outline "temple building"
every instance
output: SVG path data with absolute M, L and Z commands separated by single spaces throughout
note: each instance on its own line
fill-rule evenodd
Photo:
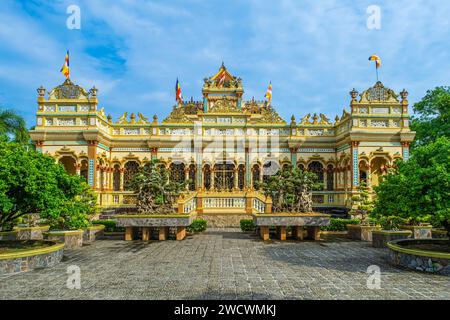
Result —
M 99 205 L 103 207 L 132 207 L 134 197 L 127 183 L 140 167 L 152 159 L 157 159 L 170 170 L 172 179 L 189 182 L 186 187 L 204 201 L 199 205 L 204 212 L 238 212 L 245 204 L 247 195 L 256 191 L 258 181 L 262 181 L 285 166 L 293 166 L 316 173 L 324 186 L 313 194 L 314 207 L 319 211 L 346 210 L 350 207 L 350 198 L 362 181 L 370 188 L 378 184 L 380 176 L 398 159 L 409 159 L 409 146 L 416 134 L 409 129 L 408 92 L 404 90 L 398 94 L 379 82 L 361 93 L 354 89 L 350 93 L 350 110 L 332 120 L 323 114 L 294 115 L 287 121 L 278 114 L 275 107 L 264 101 L 243 100 L 244 90 L 242 80 L 234 76 L 222 65 L 218 73 L 204 79 L 201 101 L 180 101 L 161 122 L 156 115 L 151 119 L 140 113 L 126 112 L 115 121 L 100 107 L 96 87 L 87 91 L 68 79 L 61 85 L 48 92 L 42 87 L 38 89 L 38 106 L 35 129 L 31 131 L 31 136 L 38 150 L 53 157 L 66 168 L 69 173 L 83 176 L 98 194 Z

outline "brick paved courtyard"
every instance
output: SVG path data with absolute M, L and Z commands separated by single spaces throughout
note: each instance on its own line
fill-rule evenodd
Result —
M 37 270 L 28 273 L 0 278 L 0 299 L 213 299 L 450 299 L 450 272 L 443 275 L 430 275 L 396 269 L 387 262 L 385 250 L 372 248 L 369 243 L 352 241 L 341 238 L 331 238 L 316 242 L 272 241 L 264 243 L 252 234 L 245 234 L 235 230 L 209 230 L 202 234 L 191 236 L 181 242 L 171 241 L 146 243 L 102 240 L 73 251 L 67 251 L 62 263 L 53 268 Z M 71 290 L 66 288 L 67 268 L 70 264 L 81 267 L 81 290 Z M 382 271 L 381 290 L 367 290 L 367 268 L 371 265 L 378 265 Z

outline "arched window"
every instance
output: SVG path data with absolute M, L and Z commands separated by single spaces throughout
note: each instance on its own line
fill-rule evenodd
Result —
M 245 186 L 245 165 L 241 164 L 238 168 L 238 188 L 241 190 L 243 190 Z
M 334 190 L 334 168 L 331 164 L 327 166 L 327 190 L 330 191 Z
M 116 191 L 120 191 L 120 166 L 119 164 L 115 164 L 113 168 L 113 190 Z
M 311 172 L 315 173 L 317 177 L 317 182 L 322 183 L 324 183 L 324 179 L 323 164 L 318 161 L 312 161 L 308 166 L 308 171 Z
M 305 165 L 301 163 L 299 164 L 297 165 L 299 166 L 297 166 L 299 170 L 304 171 L 305 171 Z
M 252 169 L 252 176 L 253 188 L 256 190 L 258 190 L 258 184 L 260 180 L 260 174 L 261 176 L 260 170 L 260 166 L 257 164 L 255 164 Z
M 124 178 L 124 187 L 126 191 L 130 191 L 131 189 L 131 187 L 129 185 L 135 174 L 138 172 L 139 168 L 139 163 L 135 161 L 129 161 L 125 164 L 124 169 L 125 167 Z
M 292 167 L 291 166 L 289 163 L 284 163 L 282 167 L 282 169 L 283 171 L 288 170 Z
M 205 190 L 210 190 L 211 188 L 211 168 L 209 164 L 206 164 L 204 167 L 203 171 L 204 177 L 204 186 Z
M 279 170 L 279 164 L 275 161 L 269 161 L 265 163 L 263 167 L 263 182 L 268 182 L 269 178 L 270 177 L 276 175 Z
M 387 165 L 388 163 L 386 159 L 381 157 L 376 157 L 378 158 L 374 158 L 371 162 L 371 169 L 370 167 L 371 173 L 371 186 L 378 186 L 380 181 L 381 176 L 387 173 Z
M 171 163 L 170 167 L 170 180 L 176 182 L 181 183 L 185 182 L 185 167 L 184 163 Z
M 194 164 L 191 164 L 189 167 L 189 190 L 191 191 L 195 191 L 196 187 L 196 168 Z
M 81 161 L 80 176 L 84 178 L 86 181 L 87 183 L 88 179 L 88 161 L 84 159 L 84 160 Z
M 69 156 L 63 156 L 63 157 L 59 159 L 59 163 L 63 165 L 67 173 L 71 175 L 75 175 L 76 173 L 76 163 L 75 159 Z

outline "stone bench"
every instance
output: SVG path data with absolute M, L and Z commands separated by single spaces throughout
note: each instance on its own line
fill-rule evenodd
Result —
M 315 213 L 276 213 L 274 214 L 253 214 L 254 223 L 259 229 L 261 238 L 266 241 L 270 239 L 269 229 L 272 225 L 277 228 L 278 237 L 281 241 L 285 241 L 287 237 L 287 227 L 293 227 L 293 235 L 298 240 L 304 240 L 304 231 L 307 230 L 307 237 L 313 240 L 320 240 L 320 226 L 329 226 L 331 217 L 330 215 Z

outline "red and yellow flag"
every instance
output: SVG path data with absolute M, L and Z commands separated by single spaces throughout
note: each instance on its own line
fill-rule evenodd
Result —
M 381 59 L 380 57 L 376 55 L 373 55 L 369 57 L 369 61 L 375 61 L 376 63 L 376 67 L 377 69 L 381 67 Z
M 268 104 L 267 102 L 268 107 L 271 103 L 272 97 L 272 86 L 271 81 L 266 92 L 265 97 L 266 99 L 267 97 Z
M 69 57 L 69 51 L 67 51 L 65 58 L 65 62 L 60 71 L 62 73 L 65 75 L 66 79 L 69 79 L 70 77 Z

